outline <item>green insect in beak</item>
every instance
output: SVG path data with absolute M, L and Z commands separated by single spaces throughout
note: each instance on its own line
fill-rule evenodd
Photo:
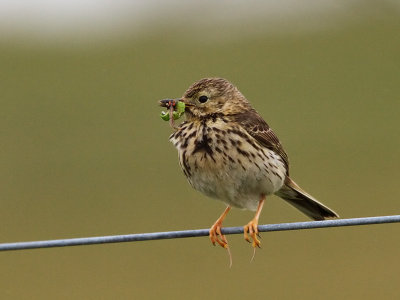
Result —
M 173 111 L 172 115 L 174 120 L 176 120 L 180 118 L 183 114 L 185 111 L 185 105 L 184 103 L 180 101 L 176 101 L 175 104 L 176 110 Z M 162 111 L 160 115 L 161 118 L 165 121 L 169 121 L 170 119 L 170 115 L 168 112 Z M 173 105 L 172 103 L 171 105 Z

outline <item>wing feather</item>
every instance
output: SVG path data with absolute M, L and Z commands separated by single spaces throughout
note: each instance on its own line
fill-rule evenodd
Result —
M 238 122 L 257 142 L 268 149 L 273 151 L 281 157 L 288 171 L 289 169 L 289 164 L 288 157 L 281 144 L 278 138 L 263 118 L 253 109 L 252 110 L 242 113 L 235 115 L 236 122 Z

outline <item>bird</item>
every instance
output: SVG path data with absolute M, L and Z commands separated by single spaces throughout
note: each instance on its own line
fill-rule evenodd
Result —
M 192 84 L 186 91 L 181 98 L 170 100 L 160 100 L 159 105 L 169 108 L 181 100 L 185 105 L 185 121 L 175 127 L 169 139 L 177 149 L 180 166 L 189 183 L 193 188 L 209 197 L 223 201 L 227 205 L 224 211 L 209 230 L 209 237 L 213 245 L 218 244 L 229 251 L 228 241 L 221 231 L 223 221 L 232 207 L 255 211 L 254 218 L 244 226 L 244 239 L 252 244 L 254 250 L 261 245 L 258 229 L 259 219 L 266 197 L 275 194 L 314 220 L 337 219 L 339 215 L 306 192 L 289 176 L 289 163 L 288 156 L 277 136 L 270 127 L 235 85 L 223 78 L 216 78 L 212 77 L 199 80 Z

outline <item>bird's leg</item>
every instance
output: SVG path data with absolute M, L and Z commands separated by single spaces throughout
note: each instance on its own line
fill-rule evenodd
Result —
M 252 242 L 252 246 L 255 248 L 257 247 L 261 248 L 260 247 L 261 242 L 259 241 L 257 237 L 258 233 L 258 222 L 260 214 L 262 210 L 265 199 L 265 195 L 261 195 L 261 199 L 260 199 L 256 213 L 254 217 L 248 224 L 244 226 L 244 237 L 246 241 L 251 242 Z M 249 237 L 250 234 L 251 240 Z
M 228 205 L 222 214 L 212 226 L 210 229 L 209 233 L 209 237 L 214 246 L 216 242 L 222 247 L 228 249 L 228 243 L 226 237 L 221 233 L 222 223 L 231 208 L 230 205 L 229 207 Z
M 230 211 L 231 207 L 228 205 L 222 214 L 212 226 L 209 231 L 209 237 L 214 246 L 215 246 L 216 241 L 221 247 L 227 249 L 229 258 L 229 265 L 231 268 L 232 264 L 232 257 L 228 243 L 227 239 L 226 239 L 225 235 L 222 234 L 221 229 L 222 227 L 222 223 L 229 211 Z

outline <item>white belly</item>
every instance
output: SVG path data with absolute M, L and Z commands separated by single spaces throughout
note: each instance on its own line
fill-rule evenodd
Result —
M 286 174 L 286 168 L 282 159 L 272 151 L 259 145 L 254 139 L 246 134 L 245 138 L 234 134 L 228 135 L 225 123 L 217 121 L 212 124 L 213 130 L 203 130 L 203 124 L 193 128 L 185 134 L 178 133 L 171 136 L 171 141 L 178 150 L 180 164 L 191 185 L 197 190 L 210 197 L 221 200 L 235 207 L 256 210 L 259 201 L 262 194 L 267 195 L 275 193 L 282 187 Z M 207 143 L 200 143 L 206 139 Z M 243 130 L 238 127 L 236 130 Z
M 191 185 L 197 190 L 212 198 L 219 199 L 232 206 L 252 210 L 256 210 L 262 194 L 267 195 L 272 194 L 279 190 L 283 184 L 285 176 L 285 170 L 284 166 L 278 167 L 280 163 L 278 160 L 262 160 L 258 157 L 251 163 L 242 157 L 239 164 L 236 160 L 233 162 L 223 163 L 222 155 L 218 155 L 214 157 L 216 162 L 206 157 L 203 158 L 202 166 L 192 170 L 188 179 Z M 201 155 L 196 154 L 192 157 L 187 158 L 190 160 L 201 160 Z M 272 157 L 276 155 L 271 151 L 267 150 Z M 272 163 L 273 167 L 269 166 L 268 162 Z

